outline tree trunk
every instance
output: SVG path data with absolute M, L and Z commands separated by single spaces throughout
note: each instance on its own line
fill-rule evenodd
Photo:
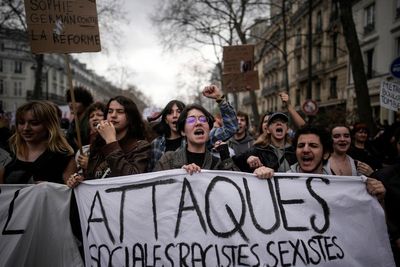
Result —
M 35 56 L 36 65 L 35 72 L 35 81 L 33 93 L 33 99 L 36 100 L 42 99 L 43 95 L 42 90 L 43 69 L 44 59 L 44 55 L 42 54 L 38 54 L 36 55 Z
M 366 75 L 364 69 L 363 59 L 353 18 L 352 13 L 352 1 L 344 0 L 339 0 L 340 8 L 340 17 L 343 29 L 343 32 L 348 50 L 349 55 L 352 68 L 352 72 L 354 81 L 354 85 L 356 96 L 358 116 L 360 121 L 367 124 L 371 133 L 374 134 L 376 131 L 376 126 L 373 120 L 372 111 Z
M 250 90 L 249 93 L 251 101 L 251 105 L 254 121 L 258 124 L 259 120 L 260 122 L 260 117 L 258 109 L 257 98 L 256 94 L 254 90 Z

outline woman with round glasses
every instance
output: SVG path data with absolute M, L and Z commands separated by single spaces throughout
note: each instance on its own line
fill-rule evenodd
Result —
M 185 139 L 179 134 L 181 134 L 177 129 L 177 121 L 180 114 L 185 106 L 182 102 L 175 100 L 169 102 L 160 115 L 162 119 L 160 123 L 156 126 L 155 131 L 161 134 L 161 136 L 152 141 L 151 148 L 151 156 L 148 167 L 149 171 L 153 170 L 156 163 L 165 152 L 178 150 L 177 149 L 186 147 Z M 236 113 L 234 109 L 225 98 L 220 88 L 214 85 L 205 86 L 202 92 L 203 96 L 210 99 L 214 99 L 218 105 L 219 110 L 221 114 L 223 124 L 222 127 L 215 127 L 210 129 L 207 147 L 209 148 L 222 141 L 226 141 L 235 134 L 238 128 L 238 125 L 236 117 Z
M 199 172 L 201 168 L 204 169 L 233 169 L 233 163 L 230 158 L 223 157 L 224 164 L 216 157 L 212 156 L 211 152 L 207 150 L 206 144 L 209 139 L 209 132 L 213 126 L 214 120 L 213 116 L 203 107 L 201 105 L 193 104 L 192 105 L 186 106 L 179 116 L 177 123 L 177 128 L 180 133 L 186 140 L 186 146 L 173 152 L 171 151 L 165 153 L 156 164 L 154 170 L 155 171 L 165 170 L 179 168 L 184 168 L 189 173 Z
M 227 145 L 221 145 L 219 150 L 220 154 L 220 159 L 212 155 L 206 146 L 209 136 L 209 132 L 213 126 L 214 120 L 213 116 L 203 107 L 197 104 L 193 104 L 185 107 L 185 108 L 181 113 L 178 120 L 177 125 L 178 130 L 186 139 L 187 144 L 185 148 L 181 148 L 173 152 L 166 152 L 157 163 L 154 170 L 157 171 L 180 168 L 185 169 L 190 175 L 203 169 L 218 170 L 238 170 L 229 156 L 229 153 Z M 263 179 L 274 174 L 260 171 Z

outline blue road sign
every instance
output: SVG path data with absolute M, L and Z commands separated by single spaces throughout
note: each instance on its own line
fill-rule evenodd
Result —
M 390 71 L 392 75 L 393 76 L 400 79 L 400 57 L 399 57 L 395 59 L 392 63 L 390 67 Z

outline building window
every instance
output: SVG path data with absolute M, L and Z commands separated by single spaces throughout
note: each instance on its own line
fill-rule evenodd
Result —
M 375 24 L 375 4 L 372 4 L 370 5 L 364 9 L 364 34 L 370 33 L 370 32 L 374 30 Z
M 300 97 L 301 99 L 300 93 L 300 89 L 296 89 L 296 94 L 295 98 L 296 102 L 295 100 L 296 104 L 296 106 L 299 106 L 300 104 Z
M 0 95 L 4 95 L 5 93 L 5 89 L 4 80 L 2 79 L 0 79 Z
M 400 0 L 396 0 L 396 18 L 399 18 L 400 16 Z
M 319 43 L 316 47 L 316 63 L 321 63 L 322 57 L 322 45 L 320 44 Z
M 296 44 L 295 42 L 296 47 L 300 47 L 302 43 L 302 41 L 301 28 L 300 28 L 298 29 L 297 29 Z
M 336 99 L 337 97 L 337 77 L 332 77 L 334 78 L 330 78 L 330 92 L 329 99 Z
M 333 33 L 331 38 L 333 39 L 331 39 L 332 45 L 331 43 L 332 47 L 332 59 L 336 59 L 338 55 L 338 33 L 334 32 L 336 33 Z
M 19 82 L 18 85 L 18 95 L 21 96 L 22 96 L 22 82 Z
M 17 82 L 14 82 L 14 96 L 17 96 L 18 92 L 18 87 Z
M 330 20 L 331 22 L 335 21 L 339 19 L 339 2 L 337 0 L 333 0 L 332 2 L 332 6 Z
M 0 72 L 3 72 L 3 61 L 4 60 L 0 59 Z
M 320 11 L 318 11 L 316 19 L 316 33 L 322 33 L 323 26 L 322 23 L 322 12 Z
M 54 68 L 52 71 L 52 77 L 53 81 L 57 81 L 57 72 Z
M 316 82 L 315 91 L 315 99 L 316 101 L 320 101 L 321 99 L 321 82 L 319 81 Z
M 373 61 L 374 49 L 371 49 L 367 51 L 366 50 L 365 55 L 366 73 L 367 79 L 371 79 L 373 76 Z
M 22 62 L 18 61 L 15 61 L 14 64 L 14 73 L 22 73 Z
M 296 70 L 298 73 L 301 69 L 301 56 L 300 55 L 296 57 Z

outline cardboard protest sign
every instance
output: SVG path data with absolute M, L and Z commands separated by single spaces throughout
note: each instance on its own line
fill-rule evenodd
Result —
M 389 243 L 383 210 L 378 201 L 368 194 L 361 177 L 343 177 L 322 175 L 278 174 L 272 179 L 262 180 L 251 174 L 223 171 L 206 171 L 190 176 L 183 170 L 168 171 L 114 178 L 87 181 L 76 187 L 76 193 L 84 239 L 86 266 L 95 266 L 310 266 L 395 266 Z
M 227 46 L 223 47 L 223 82 L 222 82 L 224 90 L 228 92 L 243 91 L 254 90 L 259 89 L 258 71 L 254 71 L 254 45 L 240 45 L 238 46 Z
M 395 112 L 400 111 L 400 85 L 398 84 L 386 81 L 382 81 L 381 83 L 380 92 L 380 105 L 390 110 L 397 111 Z
M 36 185 L 0 185 L 0 226 L 2 231 L 0 237 L 0 266 L 4 267 L 27 266 L 52 266 L 79 267 L 84 265 L 72 232 L 69 219 L 70 209 L 71 189 L 64 185 L 49 183 L 44 182 Z
M 99 33 L 97 13 L 95 0 L 53 0 L 49 1 L 45 0 L 24 0 L 25 4 L 26 20 L 28 27 L 29 38 L 32 52 L 35 53 L 56 52 L 61 53 L 87 52 L 96 52 L 101 50 L 100 37 Z

